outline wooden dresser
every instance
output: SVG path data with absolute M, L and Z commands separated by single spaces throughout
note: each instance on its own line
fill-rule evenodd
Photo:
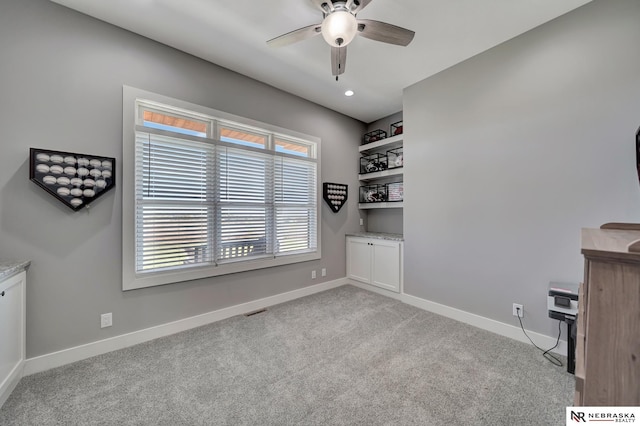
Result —
M 640 406 L 640 224 L 604 224 L 600 229 L 583 229 L 581 251 L 585 259 L 585 277 L 580 290 L 576 350 L 576 386 L 575 405 L 588 406 Z

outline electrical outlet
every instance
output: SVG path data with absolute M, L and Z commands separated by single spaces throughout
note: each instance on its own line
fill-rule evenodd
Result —
M 321 271 L 321 276 L 324 277 L 325 277 L 327 273 L 326 268 L 322 268 Z
M 112 313 L 104 313 L 106 314 L 101 314 L 100 318 L 101 320 L 101 328 L 111 327 L 112 325 Z
M 522 318 L 524 317 L 524 309 L 522 304 L 513 303 L 513 316 L 519 317 Z
M 362 225 L 363 227 L 364 223 L 363 218 L 360 218 L 359 222 L 361 227 Z
M 312 279 L 316 279 L 317 275 L 316 270 L 312 270 L 311 277 Z

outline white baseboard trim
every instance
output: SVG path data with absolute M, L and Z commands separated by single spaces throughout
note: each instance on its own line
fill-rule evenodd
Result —
M 0 408 L 2 407 L 23 376 L 25 362 L 26 361 L 22 360 L 15 366 L 11 372 L 0 385 Z
M 404 293 L 395 293 L 366 284 L 349 279 L 348 281 L 351 285 L 389 297 L 396 299 L 418 308 L 462 322 L 515 340 L 530 344 L 531 343 L 524 334 L 520 327 L 504 323 L 485 317 L 444 305 L 414 296 Z M 527 333 L 538 346 L 545 349 L 553 347 L 557 338 L 526 330 Z M 566 341 L 560 340 L 558 347 L 551 352 L 564 356 L 567 355 L 568 347 Z
M 338 287 L 349 283 L 346 278 L 339 279 L 310 286 L 280 294 L 229 307 L 187 318 L 121 335 L 98 341 L 27 359 L 24 366 L 24 375 L 28 375 L 65 365 L 74 362 L 138 344 L 151 340 L 194 328 L 282 303 Z

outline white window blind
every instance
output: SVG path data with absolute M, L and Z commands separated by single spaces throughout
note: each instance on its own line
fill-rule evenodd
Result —
M 180 271 L 209 268 L 211 275 L 241 271 L 246 263 L 246 270 L 289 263 L 281 259 L 291 258 L 291 262 L 310 259 L 296 255 L 318 253 L 318 167 L 314 142 L 281 137 L 254 127 L 244 128 L 237 123 L 219 122 L 213 116 L 208 123 L 201 114 L 191 120 L 188 111 L 177 111 L 175 107 L 167 108 L 155 104 L 146 111 L 146 105 L 141 102 L 135 134 L 135 218 L 134 231 L 135 273 L 137 277 L 170 273 L 170 278 L 160 280 L 161 283 L 180 281 Z M 209 129 L 218 129 L 219 140 L 211 138 Z
M 211 263 L 212 255 L 209 227 L 213 218 L 215 184 L 213 166 L 215 146 L 204 143 L 197 143 L 186 140 L 144 132 L 137 132 L 136 147 L 136 270 L 140 272 L 159 269 Z

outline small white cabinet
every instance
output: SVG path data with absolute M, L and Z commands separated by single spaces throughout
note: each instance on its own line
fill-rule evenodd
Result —
M 22 272 L 0 281 L 0 407 L 2 406 L 22 376 L 25 357 L 25 294 L 26 272 Z
M 346 240 L 347 264 L 347 274 L 348 278 L 361 282 L 369 284 L 388 290 L 399 293 L 401 291 L 402 277 L 402 242 L 398 241 L 375 238 L 353 237 L 348 236 Z

